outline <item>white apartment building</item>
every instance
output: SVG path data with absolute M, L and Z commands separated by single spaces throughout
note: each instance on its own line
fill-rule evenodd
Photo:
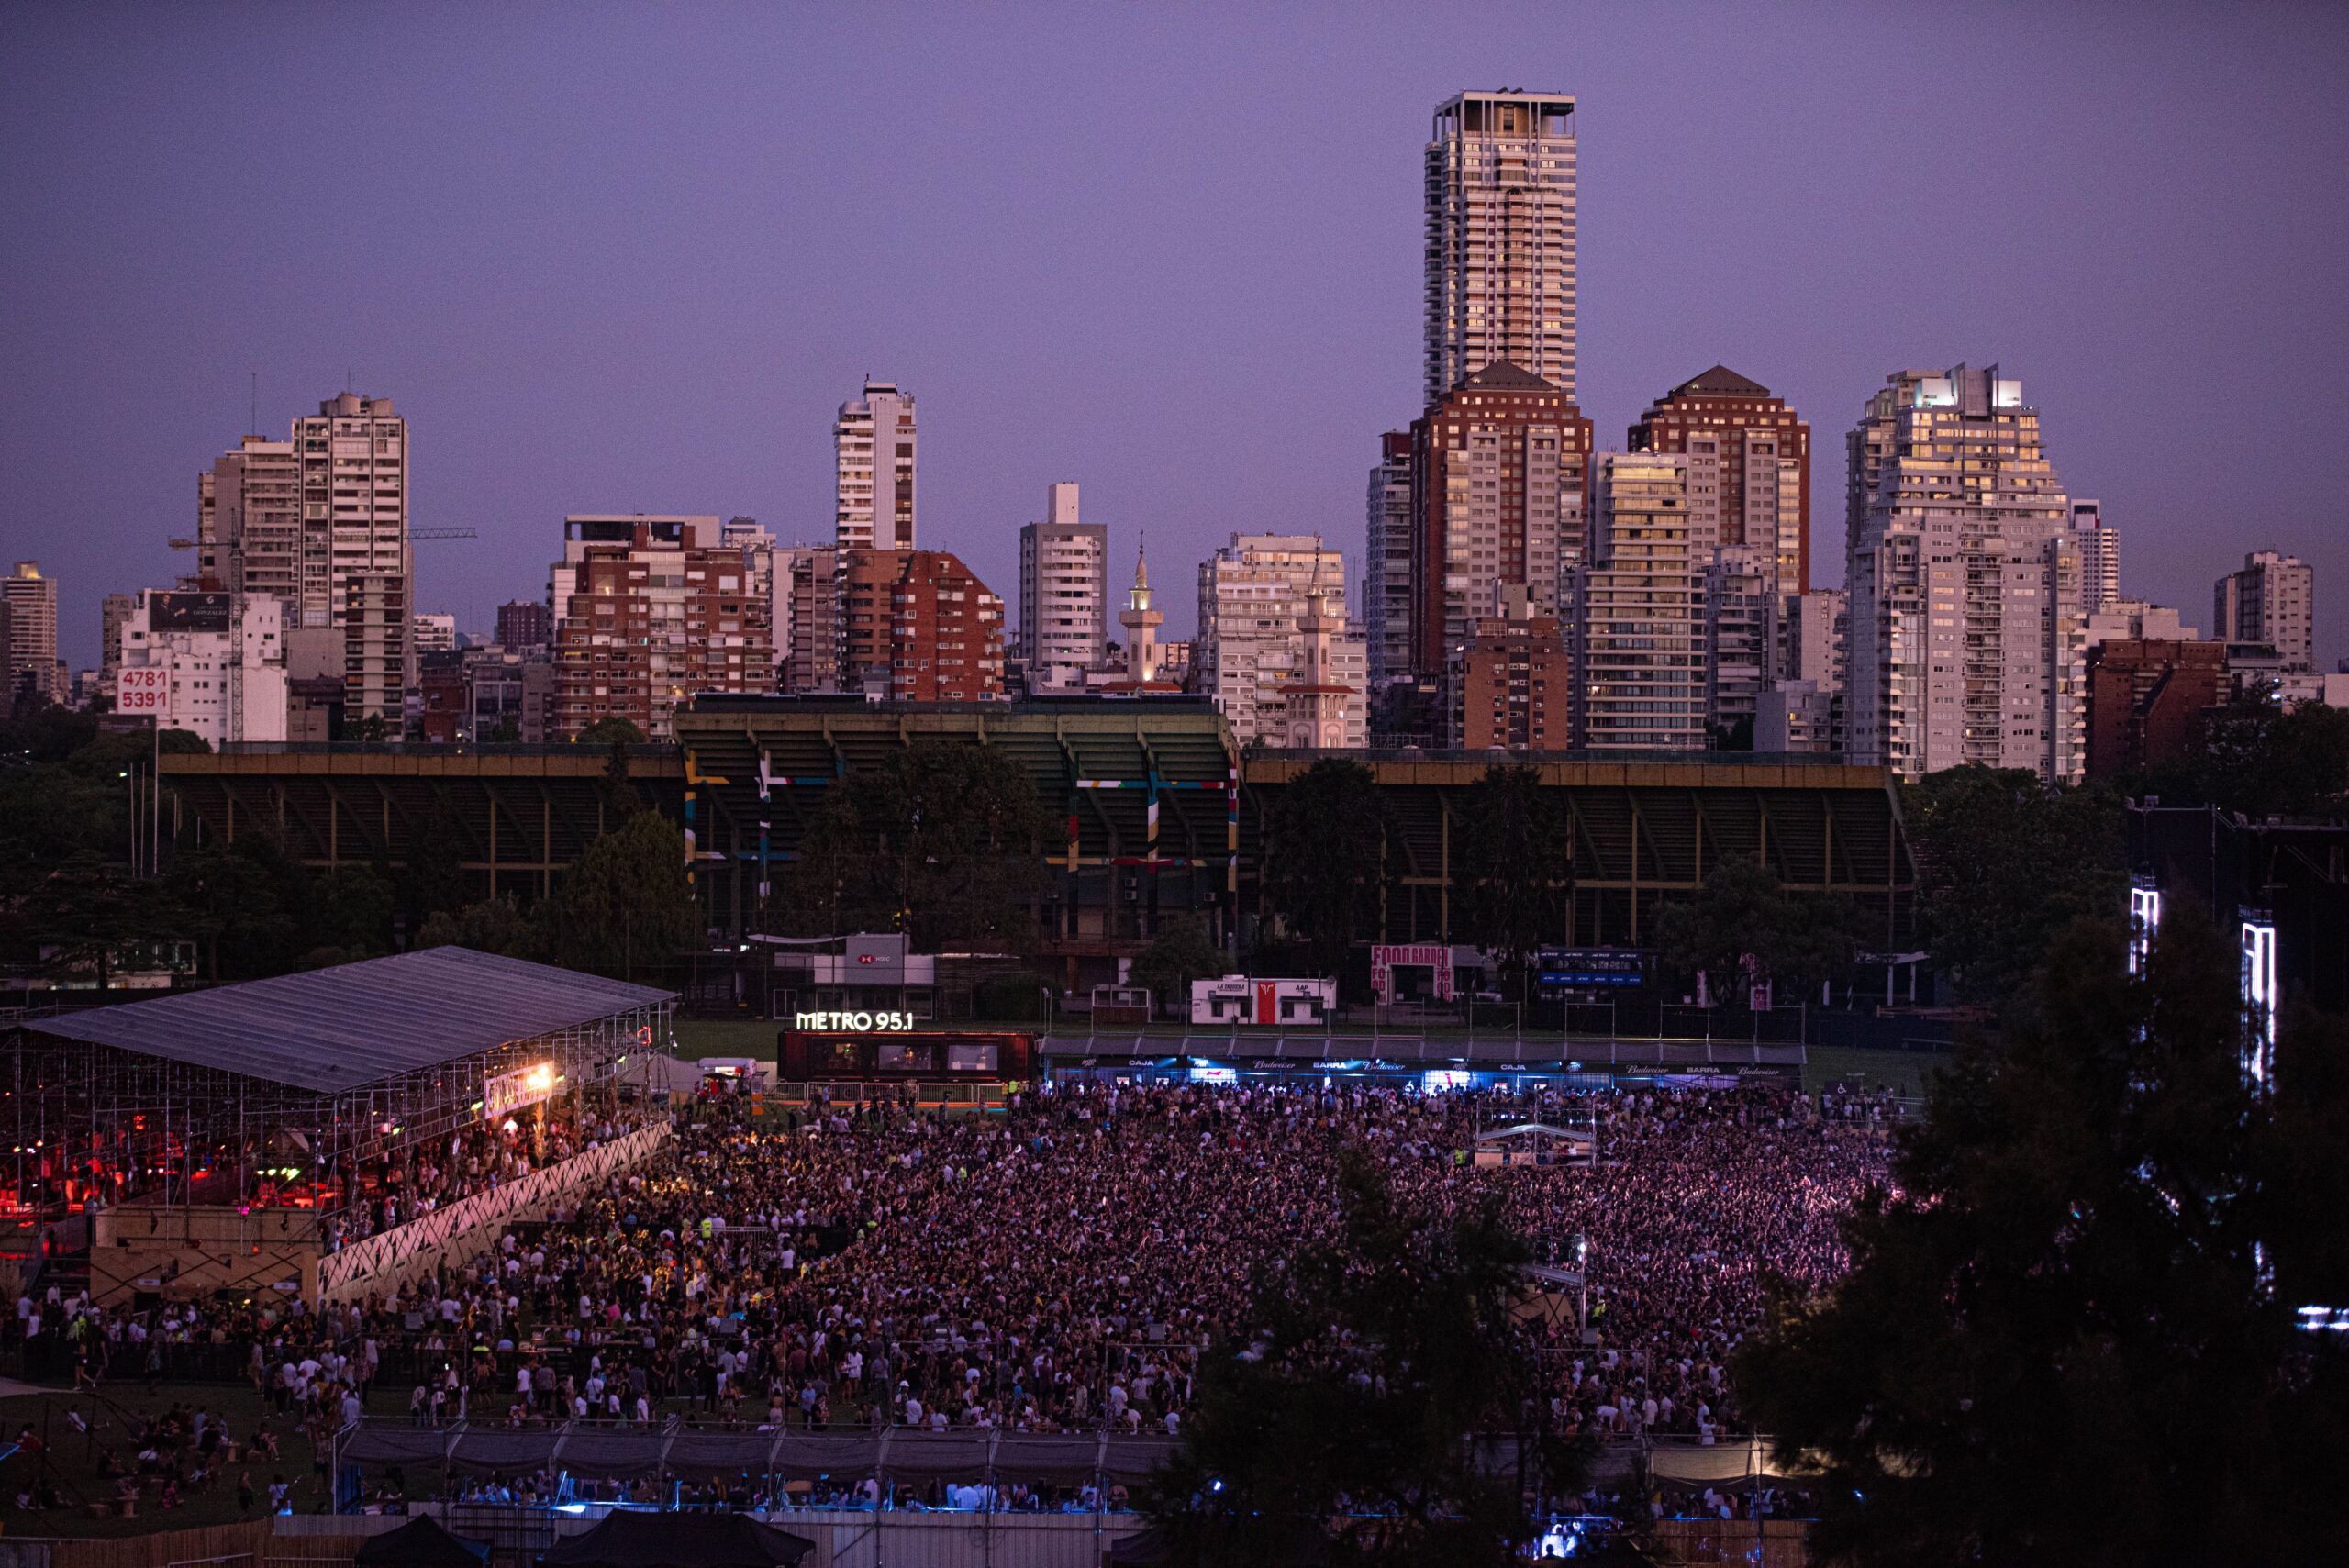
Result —
M 1408 431 L 1390 431 L 1382 436 L 1382 458 L 1369 473 L 1364 550 L 1360 602 L 1368 662 L 1368 681 L 1373 691 L 1411 676 L 1411 616 L 1414 510 L 1412 492 L 1411 434 Z
M 1690 542 L 1689 459 L 1677 453 L 1604 453 L 1597 459 L 1597 499 L 1591 532 L 1591 562 L 1573 573 L 1571 629 L 1575 682 L 1571 723 L 1575 747 L 1587 750 L 1700 751 L 1707 749 L 1708 678 L 1703 566 L 1695 560 Z
M 1198 630 L 1194 651 L 1198 690 L 1211 696 L 1242 745 L 1255 740 L 1275 746 L 1289 744 L 1291 695 L 1311 698 L 1299 706 L 1299 715 L 1319 733 L 1342 736 L 1337 745 L 1357 749 L 1366 744 L 1366 655 L 1359 629 L 1348 623 L 1342 600 L 1344 559 L 1315 535 L 1237 534 L 1199 568 Z
M 2219 578 L 2214 585 L 2212 638 L 2224 643 L 2264 643 L 2276 649 L 2285 672 L 2313 672 L 2314 568 L 2296 557 L 2263 550 L 2246 554 L 2243 568 Z
M 318 416 L 295 420 L 292 433 L 300 463 L 306 535 L 323 523 L 329 531 L 330 582 L 327 603 L 328 616 L 351 602 L 347 584 L 362 576 L 395 576 L 401 580 L 403 598 L 412 598 L 413 572 L 408 536 L 408 435 L 406 421 L 395 414 L 392 401 L 345 393 L 321 403 Z M 306 579 L 302 611 L 304 624 L 310 624 L 314 609 Z
M 123 621 L 117 651 L 117 710 L 151 716 L 161 728 L 190 731 L 216 749 L 226 743 L 284 741 L 287 738 L 288 697 L 283 602 L 273 595 L 151 589 L 139 592 Z
M 56 579 L 41 575 L 36 561 L 18 561 L 0 584 L 0 599 L 8 609 L 8 632 L 5 690 L 0 690 L 0 710 L 4 710 L 28 679 L 34 692 L 60 704 L 67 695 L 57 656 L 58 598 Z
M 836 546 L 844 549 L 910 550 L 916 548 L 917 432 L 915 399 L 892 383 L 867 381 L 861 395 L 841 405 L 834 428 L 836 457 Z
M 2142 600 L 2113 599 L 2084 620 L 2083 647 L 2093 648 L 2108 641 L 2199 641 L 2198 628 L 2183 623 L 2180 612 L 2171 607 L 2155 606 Z
M 317 625 L 328 625 L 331 598 L 331 500 L 322 497 L 316 528 L 305 529 L 301 464 L 295 439 L 274 440 L 251 433 L 198 476 L 197 581 L 237 593 L 271 595 L 289 606 L 296 623 L 306 602 L 317 613 Z
M 2052 781 L 2076 780 L 2084 770 L 2085 679 L 2080 552 L 2068 500 L 2043 449 L 2037 410 L 2023 406 L 2020 384 L 1987 369 L 1959 365 L 1944 373 L 1903 372 L 1890 379 L 1893 407 L 1851 559 L 1847 707 L 1850 759 L 1911 777 L 1967 763 L 2031 770 Z M 1854 439 L 1855 450 L 1879 417 L 1880 391 Z
M 2084 617 L 2097 614 L 2120 599 L 2120 543 L 2117 531 L 2102 519 L 2100 500 L 2075 497 L 2070 500 L 2071 524 L 2081 557 L 2079 610 Z
M 742 551 L 745 592 L 765 599 L 769 612 L 770 650 L 774 659 L 771 689 L 782 690 L 782 670 L 790 648 L 792 618 L 791 578 L 794 563 L 809 545 L 781 545 L 772 532 L 751 517 L 738 516 L 728 518 L 719 530 L 720 547 Z
M 1083 691 L 1088 673 L 1106 662 L 1108 643 L 1108 532 L 1106 525 L 1080 521 L 1079 485 L 1072 482 L 1049 485 L 1045 520 L 1025 524 L 1020 530 L 1018 649 L 1027 669 L 1028 690 L 1037 694 Z
M 1558 386 L 1571 402 L 1575 392 L 1576 157 L 1574 97 L 1565 95 L 1501 92 L 1464 92 L 1438 106 L 1424 155 L 1425 236 L 1425 381 L 1422 405 L 1431 406 L 1471 373 L 1504 360 Z
M 417 613 L 412 617 L 412 634 L 414 650 L 419 658 L 426 653 L 454 651 L 457 646 L 456 617 L 451 612 Z

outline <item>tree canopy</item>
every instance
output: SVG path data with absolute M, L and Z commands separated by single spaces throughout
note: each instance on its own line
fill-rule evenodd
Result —
M 2076 918 L 2108 914 L 2122 906 L 2127 883 L 2121 798 L 2100 788 L 2052 788 L 2030 772 L 1970 766 L 1935 773 L 1901 789 L 1901 808 L 1918 867 L 1920 935 L 1936 966 L 1950 975 L 1961 999 L 1982 1005 L 2029 999 L 2031 976 L 2057 933 Z
M 551 962 L 623 979 L 661 969 L 697 945 L 696 913 L 685 872 L 683 830 L 656 813 L 641 811 L 592 843 L 557 885 L 543 917 L 544 941 Z
M 2349 711 L 2311 701 L 2288 706 L 2251 695 L 2204 716 L 2195 745 L 2179 760 L 2150 767 L 2124 782 L 2130 795 L 2156 795 L 2164 806 L 2210 805 L 2250 817 L 2324 817 L 2349 807 Z
M 1932 1087 L 1926 1121 L 1904 1140 L 1891 1195 L 1877 1194 L 1845 1226 L 1854 1270 L 1823 1298 L 1783 1303 L 1739 1367 L 1749 1407 L 1787 1459 L 1824 1462 L 1821 1551 L 1861 1565 L 2303 1562 L 2339 1533 L 2329 1471 L 2349 1428 L 2349 1359 L 2295 1329 L 2296 1305 L 2349 1301 L 2349 1252 L 2339 1217 L 2349 1210 L 2349 1030 L 2339 1018 L 2299 1018 L 2284 1036 L 2272 1100 L 2245 1084 L 2236 962 L 2206 922 L 2183 903 L 2165 918 L 2146 980 L 2125 974 L 2123 932 L 2112 922 L 2077 922 L 2050 946 L 2036 1007 L 1996 1040 L 1971 1042 Z
M 1290 931 L 1305 941 L 1313 965 L 1323 974 L 1337 974 L 1358 933 L 1375 929 L 1380 897 L 1387 878 L 1385 800 L 1367 767 L 1348 759 L 1322 757 L 1280 790 L 1267 823 L 1264 892 Z
M 799 859 L 781 883 L 778 914 L 785 928 L 801 935 L 829 935 L 863 930 L 907 932 L 919 951 L 969 948 L 1016 952 L 1031 951 L 1038 937 L 1034 910 L 1051 885 L 1041 854 L 1052 825 L 1028 773 L 996 748 L 941 741 L 919 741 L 896 753 L 879 768 L 850 775 L 831 788 L 803 841 Z
M 1456 918 L 1463 936 L 1486 949 L 1520 986 L 1534 951 L 1546 941 L 1563 941 L 1571 888 L 1571 840 L 1567 816 L 1554 791 L 1543 791 L 1534 767 L 1494 765 L 1471 787 L 1462 800 L 1453 839 Z
M 1773 981 L 1780 1005 L 1791 1005 L 1815 996 L 1822 983 L 1849 968 L 1865 934 L 1862 913 L 1847 899 L 1826 894 L 1789 891 L 1772 871 L 1742 856 L 1716 864 L 1696 895 L 1664 905 L 1653 917 L 1651 931 L 1664 978 L 1671 984 L 1693 987 L 1698 973 L 1706 973 L 1715 999 L 1729 998 L 1750 954 L 1759 975 Z
M 1579 1454 L 1548 1432 L 1536 1355 L 1510 1324 L 1531 1251 L 1490 1201 L 1444 1219 L 1403 1209 L 1371 1161 L 1351 1156 L 1341 1171 L 1342 1225 L 1338 1235 L 1260 1280 L 1253 1297 L 1251 1334 L 1211 1349 L 1197 1375 L 1197 1399 L 1178 1460 L 1154 1481 L 1148 1505 L 1171 1543 L 1170 1562 L 1249 1567 L 1298 1562 L 1315 1537 L 1325 1538 L 1321 1561 L 1330 1564 L 1507 1564 L 1536 1532 L 1528 1500 L 1569 1492 L 1579 1479 Z M 1523 1468 L 1480 1463 L 1475 1435 L 1516 1436 Z

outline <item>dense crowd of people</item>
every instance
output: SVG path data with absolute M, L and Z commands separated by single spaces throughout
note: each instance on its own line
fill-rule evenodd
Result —
M 1712 1440 L 1742 1428 L 1728 1358 L 1759 1319 L 1772 1279 L 1816 1288 L 1846 1266 L 1836 1220 L 1887 1173 L 1892 1101 L 1843 1085 L 1819 1095 L 1764 1087 L 1420 1094 L 1414 1088 L 1315 1084 L 1304 1087 L 1071 1084 L 1019 1096 L 1004 1115 L 944 1117 L 893 1102 L 757 1110 L 748 1096 L 703 1097 L 662 1152 L 540 1221 L 514 1226 L 477 1256 L 362 1303 L 313 1309 L 297 1299 L 98 1310 L 83 1300 L 20 1299 L 18 1333 L 65 1338 L 85 1379 L 163 1372 L 162 1348 L 185 1342 L 236 1355 L 275 1418 L 321 1440 L 367 1409 L 417 1422 L 733 1421 L 763 1427 L 1181 1433 L 1203 1348 L 1247 1327 L 1251 1291 L 1264 1267 L 1331 1237 L 1340 1220 L 1340 1170 L 1349 1151 L 1372 1161 L 1406 1207 L 1435 1218 L 1489 1197 L 1548 1261 L 1581 1266 L 1587 1292 L 1562 1288 L 1527 1330 L 1542 1337 L 1552 1415 L 1565 1433 Z M 433 1162 L 429 1181 L 501 1179 L 630 1125 L 619 1106 L 589 1103 L 534 1141 L 495 1129 Z M 1587 1162 L 1486 1167 L 1470 1157 L 1480 1130 L 1530 1120 L 1575 1129 L 1595 1143 Z M 420 1178 L 376 1222 L 418 1211 L 433 1190 Z M 273 1450 L 267 1421 L 241 1447 Z M 473 1485 L 552 1486 L 526 1476 Z

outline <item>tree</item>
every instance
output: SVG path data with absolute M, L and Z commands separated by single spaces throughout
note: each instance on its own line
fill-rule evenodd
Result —
M 2151 767 L 2128 782 L 2131 795 L 2156 795 L 2165 806 L 2210 805 L 2258 819 L 2272 815 L 2292 817 L 2327 817 L 2341 812 L 2349 795 L 2349 711 L 2310 701 L 2287 706 L 2257 695 L 2246 695 L 2204 717 L 2194 748 L 2181 760 Z
M 1376 929 L 1380 895 L 1386 883 L 1386 803 L 1369 769 L 1355 762 L 1326 756 L 1293 778 L 1278 794 L 1267 825 L 1263 885 L 1265 896 L 1291 931 L 1307 940 L 1312 963 L 1323 974 L 1337 974 L 1359 931 Z
M 1052 825 L 1028 773 L 996 747 L 921 740 L 903 749 L 878 768 L 851 776 L 830 789 L 780 891 L 781 917 L 791 930 L 828 936 L 861 929 L 907 932 L 920 951 L 961 946 L 1025 953 L 1038 938 L 1033 911 L 1051 884 L 1040 856 Z
M 40 880 L 13 911 L 23 933 L 42 955 L 40 967 L 54 977 L 90 975 L 100 991 L 109 989 L 117 967 L 145 962 L 148 945 L 175 935 L 178 922 L 166 893 L 159 883 L 131 878 L 126 866 L 82 852 Z
M 479 742 L 486 744 L 505 744 L 518 743 L 522 739 L 518 720 L 515 716 L 508 714 L 502 717 L 486 731 L 479 736 Z
M 2349 1029 L 2341 1019 L 2298 1018 L 2282 1045 L 2272 1101 L 2245 1084 L 2236 962 L 2197 909 L 2181 902 L 2166 914 L 2146 980 L 2125 974 L 2123 933 L 2111 922 L 2076 922 L 2053 944 L 2026 1022 L 1962 1049 L 1954 1070 L 1933 1080 L 1925 1123 L 1903 1141 L 1892 1192 L 1875 1195 L 1845 1226 L 1854 1269 L 1823 1298 L 1783 1301 L 1738 1368 L 1748 1404 L 1784 1457 L 1823 1463 L 1821 1554 L 1857 1564 L 2249 1562 L 2313 1561 L 2338 1537 L 2330 1459 L 2349 1433 L 2349 1359 L 2294 1329 L 2296 1304 L 2349 1300 L 2341 1216 L 2349 1207 L 2341 1126 L 2349 1117 Z
M 320 931 L 325 945 L 361 959 L 391 951 L 395 895 L 391 882 L 368 866 L 338 866 L 318 882 L 316 893 Z
M 435 914 L 462 908 L 470 890 L 470 879 L 463 864 L 472 843 L 462 821 L 446 797 L 436 797 L 434 809 L 419 832 L 413 834 L 395 885 L 398 917 L 405 931 L 417 931 Z
M 617 744 L 626 746 L 645 744 L 647 739 L 643 731 L 630 720 L 623 717 L 613 716 L 599 718 L 584 728 L 574 738 L 575 743 L 589 745 Z
M 685 844 L 681 829 L 655 812 L 640 812 L 591 844 L 557 886 L 546 914 L 546 943 L 554 962 L 625 980 L 644 970 L 657 970 L 697 946 L 697 916 L 685 868 Z
M 2058 933 L 2075 919 L 2121 908 L 2127 883 L 2121 801 L 2107 790 L 2052 788 L 2030 772 L 1967 766 L 1931 774 L 1901 790 L 1901 809 L 1918 866 L 1920 930 L 1935 965 L 1952 976 L 1960 998 L 1978 1004 L 2029 1002 L 2029 976 Z
M 1778 1001 L 1792 1005 L 1816 994 L 1823 983 L 1850 966 L 1862 937 L 1860 912 L 1847 900 L 1831 895 L 1790 892 L 1771 871 L 1753 860 L 1738 856 L 1716 864 L 1695 896 L 1675 900 L 1658 910 L 1650 930 L 1666 982 L 1692 988 L 1698 973 L 1707 974 L 1716 1000 L 1729 997 L 1749 955 L 1759 976 L 1774 982 Z
M 1534 951 L 1546 940 L 1562 939 L 1571 887 L 1571 843 L 1564 808 L 1542 787 L 1536 768 L 1494 765 L 1465 793 L 1454 831 L 1454 883 L 1463 933 L 1496 957 L 1503 972 L 1522 982 Z
M 1329 1564 L 1507 1564 L 1539 1530 L 1528 1505 L 1575 1487 L 1581 1456 L 1547 1431 L 1537 1355 L 1512 1322 L 1531 1251 L 1489 1199 L 1442 1219 L 1401 1210 L 1372 1162 L 1350 1155 L 1341 1173 L 1341 1233 L 1259 1279 L 1248 1335 L 1211 1349 L 1197 1374 L 1197 1397 L 1179 1457 L 1152 1483 L 1148 1502 L 1178 1564 L 1289 1564 L 1305 1559 L 1318 1536 Z M 1521 1463 L 1503 1468 L 1480 1462 L 1476 1439 L 1498 1435 L 1516 1437 Z
M 547 946 L 545 930 L 523 913 L 512 896 L 502 895 L 495 899 L 472 903 L 456 912 L 441 911 L 429 917 L 412 943 L 417 950 L 452 944 L 484 952 L 526 959 L 541 958 Z
M 1193 980 L 1222 974 L 1229 968 L 1226 953 L 1210 940 L 1206 924 L 1195 916 L 1179 916 L 1164 923 L 1149 946 L 1133 961 L 1130 973 L 1133 984 L 1149 987 L 1156 1006 L 1186 1009 Z
M 280 974 L 299 967 L 304 955 L 315 945 L 317 922 L 315 889 L 306 870 L 267 833 L 248 830 L 230 846 L 215 845 L 183 852 L 173 862 L 165 880 L 176 906 L 184 912 L 183 934 L 198 940 L 205 974 L 217 983 L 232 983 Z

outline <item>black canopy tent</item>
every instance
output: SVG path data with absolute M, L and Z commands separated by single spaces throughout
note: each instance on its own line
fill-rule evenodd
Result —
M 353 1558 L 360 1568 L 479 1568 L 487 1554 L 487 1546 L 454 1536 L 431 1516 L 418 1516 L 389 1531 L 367 1538 Z
M 738 1514 L 651 1513 L 623 1510 L 609 1514 L 591 1530 L 559 1541 L 540 1559 L 549 1568 L 777 1568 L 796 1564 L 815 1549 L 814 1541 Z

